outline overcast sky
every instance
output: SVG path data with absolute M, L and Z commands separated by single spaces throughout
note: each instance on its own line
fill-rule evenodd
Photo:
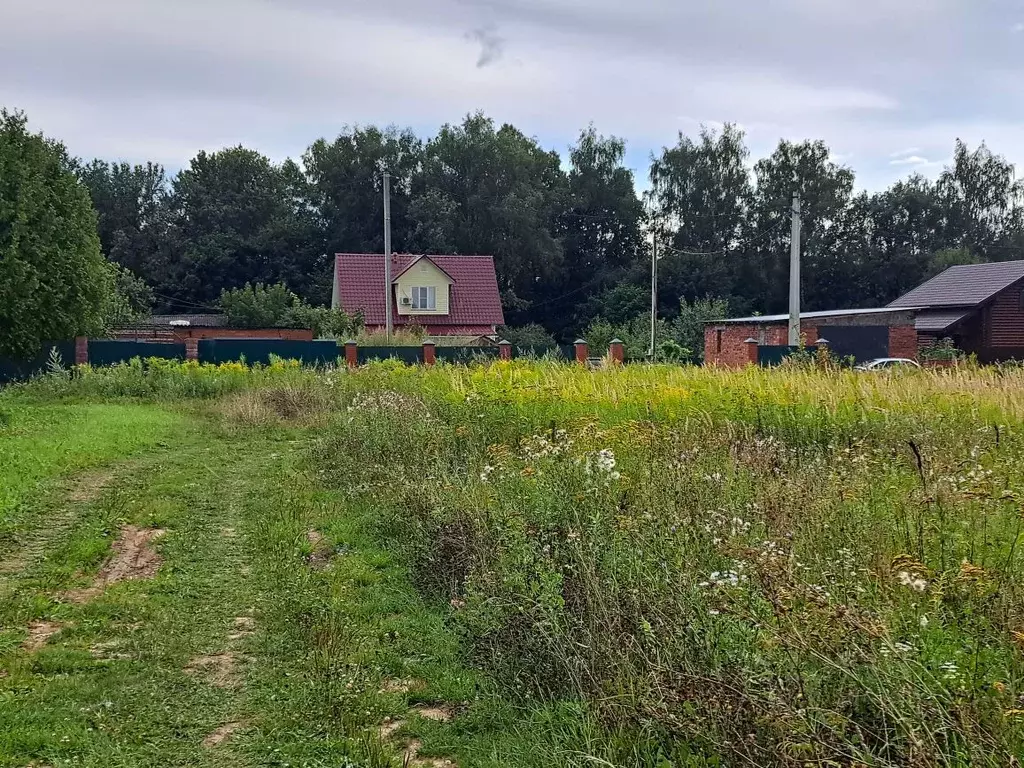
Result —
M 771 151 L 779 139 L 824 138 L 837 159 L 856 170 L 859 186 L 876 189 L 915 170 L 933 177 L 949 159 L 955 137 L 987 144 L 1019 165 L 1024 162 L 1024 0 L 0 0 L 0 105 L 26 110 L 33 127 L 64 141 L 77 156 L 135 161 L 156 160 L 176 170 L 198 151 L 243 143 L 277 159 L 299 155 L 315 137 L 333 137 L 344 124 L 398 124 L 425 136 L 479 108 L 562 152 L 586 124 L 627 139 L 630 166 L 644 177 L 649 154 L 705 123 L 737 122 L 745 129 L 755 158 Z

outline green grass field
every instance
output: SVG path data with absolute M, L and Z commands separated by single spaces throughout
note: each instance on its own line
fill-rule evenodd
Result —
M 811 369 L 730 372 L 662 367 L 589 372 L 566 364 L 518 363 L 425 369 L 378 363 L 356 371 L 306 372 L 282 363 L 252 372 L 235 366 L 137 365 L 45 379 L 0 393 L 0 766 L 651 766 L 1008 766 L 1024 754 L 1024 600 L 1020 538 L 1024 521 L 1024 375 L 1013 368 L 873 375 Z

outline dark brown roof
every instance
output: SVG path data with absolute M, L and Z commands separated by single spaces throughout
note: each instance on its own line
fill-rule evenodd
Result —
M 938 307 L 977 306 L 1018 281 L 1024 279 L 1024 260 L 969 265 L 953 266 L 888 305 L 892 308 L 908 307 Z
M 960 309 L 920 312 L 915 321 L 915 327 L 917 331 L 930 332 L 942 332 L 974 312 L 973 308 Z

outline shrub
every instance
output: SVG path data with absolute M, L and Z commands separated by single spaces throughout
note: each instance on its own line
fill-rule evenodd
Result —
M 311 307 L 282 283 L 266 286 L 262 283 L 253 284 L 247 283 L 243 288 L 222 291 L 220 305 L 227 317 L 229 326 L 243 328 L 296 328 L 311 329 L 316 336 L 345 340 L 357 334 L 364 327 L 362 314 L 349 315 L 344 312 L 324 307 Z
M 544 350 L 556 347 L 557 343 L 554 337 L 541 325 L 534 323 L 518 327 L 503 326 L 497 330 L 500 338 L 511 343 L 515 349 L 526 350 Z
M 962 355 L 961 351 L 957 348 L 952 338 L 943 338 L 936 341 L 920 350 L 920 356 L 923 361 L 950 361 L 959 359 Z

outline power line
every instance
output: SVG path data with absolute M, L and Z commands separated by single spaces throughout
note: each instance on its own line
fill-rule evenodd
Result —
M 190 302 L 176 298 L 153 291 L 153 295 L 157 298 L 159 298 L 171 303 L 170 304 L 187 308 L 189 307 L 209 310 L 217 312 L 222 312 L 221 308 Z
M 722 249 L 714 251 L 691 251 L 662 244 L 661 248 L 676 254 L 694 256 L 721 256 L 743 248 L 751 248 L 775 233 L 786 223 L 785 220 L 781 220 L 753 240 L 742 243 L 736 247 Z
M 541 302 L 530 303 L 529 309 L 534 309 L 538 307 L 542 307 L 562 300 L 570 297 L 582 292 L 596 287 L 602 281 L 594 281 L 581 287 L 560 296 L 554 297 Z

